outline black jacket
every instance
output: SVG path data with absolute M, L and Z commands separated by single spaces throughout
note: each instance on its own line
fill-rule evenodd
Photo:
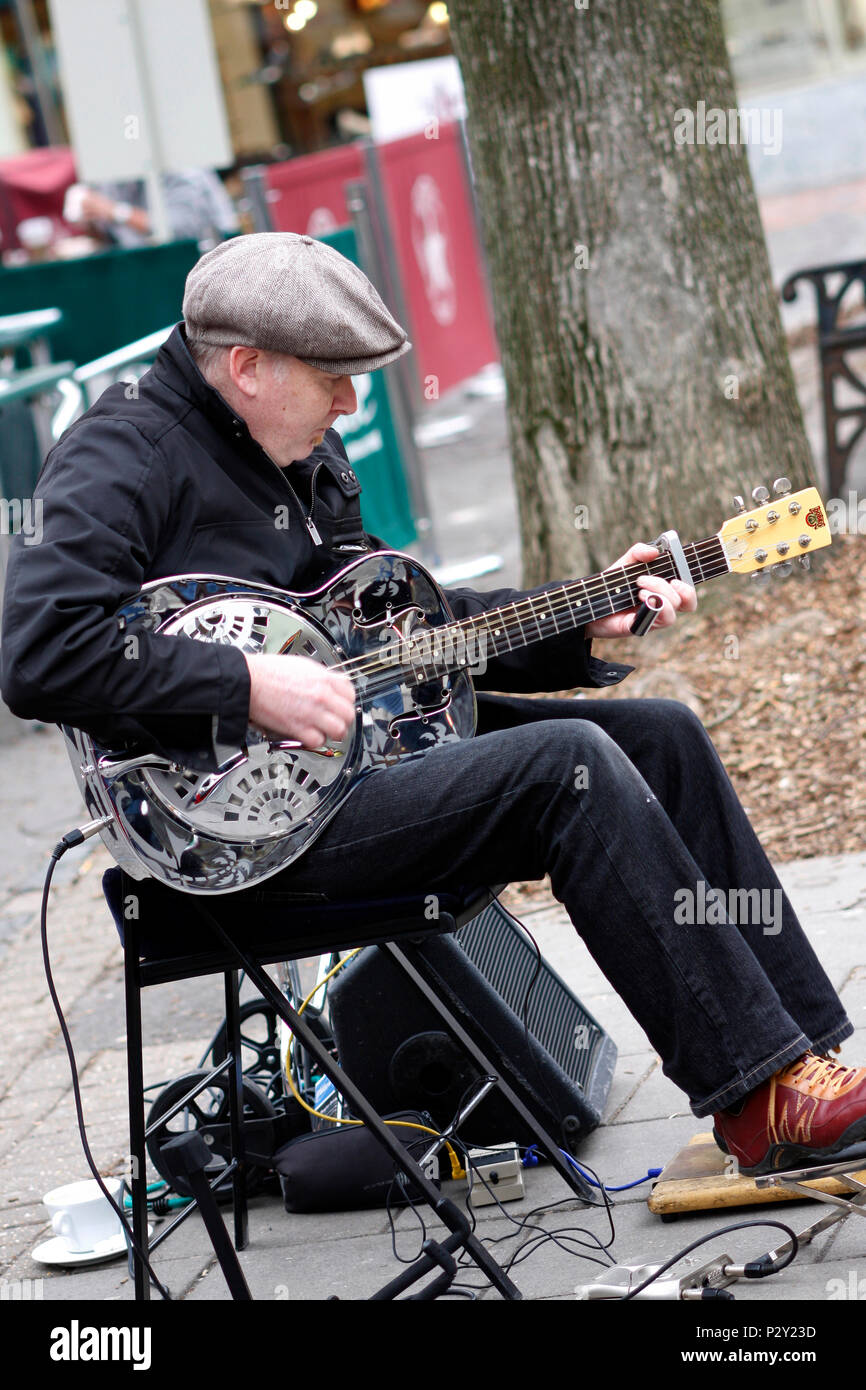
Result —
M 365 549 L 386 548 L 386 542 L 364 533 L 359 504 L 360 487 L 337 432 L 331 429 L 309 459 L 280 470 L 196 368 L 178 325 L 139 384 L 115 384 L 66 432 L 47 457 L 33 497 L 42 503 L 42 539 L 35 545 L 16 537 L 7 574 L 0 677 L 4 699 L 19 716 L 79 726 L 107 746 L 139 741 L 200 770 L 215 767 L 214 742 L 238 746 L 248 725 L 249 680 L 246 662 L 239 648 L 143 633 L 134 660 L 114 617 L 117 607 L 151 579 L 197 572 L 224 574 L 302 592 L 313 588 Z M 632 668 L 593 659 L 580 632 L 572 632 L 490 661 L 478 687 L 520 692 L 615 684 Z M 520 595 L 509 588 L 484 594 L 460 588 L 445 592 L 457 618 L 515 601 Z M 315 544 L 306 520 L 309 510 L 322 544 Z

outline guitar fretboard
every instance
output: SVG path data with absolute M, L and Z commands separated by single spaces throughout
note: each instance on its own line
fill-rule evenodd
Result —
M 671 554 L 662 551 L 654 560 L 614 568 L 545 591 L 493 610 L 438 627 L 419 629 L 373 656 L 346 662 L 340 668 L 354 679 L 364 681 L 367 693 L 392 682 L 405 670 L 416 683 L 430 681 L 506 653 L 610 615 L 632 609 L 639 603 L 639 578 L 649 572 L 669 580 L 679 577 Z M 695 585 L 730 571 L 722 541 L 715 536 L 682 547 Z
M 488 655 L 499 655 L 601 618 L 633 608 L 639 601 L 639 577 L 650 572 L 669 580 L 679 577 L 672 556 L 663 552 L 654 560 L 611 569 L 456 623 L 442 631 L 456 634 L 456 630 L 484 645 Z M 717 536 L 683 547 L 689 569 L 696 583 L 701 583 L 730 570 L 723 547 Z

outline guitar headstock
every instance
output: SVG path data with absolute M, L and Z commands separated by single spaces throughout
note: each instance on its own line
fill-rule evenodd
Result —
M 789 480 L 780 477 L 773 485 L 775 497 L 771 498 L 765 487 L 755 488 L 752 495 L 755 506 L 748 510 L 742 498 L 734 498 L 739 507 L 738 514 L 725 522 L 718 534 L 732 571 L 743 573 L 768 572 L 781 565 L 787 566 L 783 573 L 790 572 L 790 563 L 798 557 L 808 568 L 808 554 L 831 543 L 832 537 L 825 508 L 816 488 L 806 488 L 791 495 Z

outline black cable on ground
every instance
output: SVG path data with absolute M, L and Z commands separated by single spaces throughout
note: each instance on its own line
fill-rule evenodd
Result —
M 112 1196 L 97 1168 L 87 1141 L 77 1066 L 70 1036 L 54 983 L 49 956 L 47 934 L 47 906 L 53 873 L 60 859 L 69 849 L 82 843 L 100 828 L 102 822 L 92 822 L 87 827 L 69 832 L 60 840 L 52 853 L 44 883 L 40 919 L 42 954 L 48 989 L 60 1026 L 70 1065 L 77 1121 L 82 1145 L 88 1165 L 98 1186 L 118 1216 L 127 1239 L 134 1253 L 148 1273 L 149 1278 L 163 1299 L 170 1301 L 171 1296 L 159 1279 L 127 1223 L 124 1212 Z

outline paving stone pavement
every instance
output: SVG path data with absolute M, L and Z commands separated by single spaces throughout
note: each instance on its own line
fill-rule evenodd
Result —
M 0 1136 L 0 1231 L 3 1237 L 0 1277 L 6 1285 L 41 1278 L 46 1300 L 130 1300 L 133 1291 L 124 1261 L 74 1271 L 43 1268 L 32 1259 L 32 1249 L 51 1233 L 41 1198 L 51 1187 L 88 1176 L 77 1135 L 66 1059 L 42 975 L 37 921 L 18 933 L 0 966 L 5 1006 L 0 1019 Z M 664 1163 L 708 1122 L 692 1117 L 681 1093 L 665 1078 L 650 1046 L 573 931 L 561 906 L 554 904 L 525 914 L 525 920 L 549 961 L 618 1043 L 619 1059 L 604 1123 L 582 1146 L 581 1157 L 613 1187 Z M 77 1052 L 89 1137 L 101 1172 L 114 1175 L 125 1169 L 125 1036 L 115 1028 L 90 1028 L 89 1015 L 100 1016 L 102 998 L 121 987 L 120 953 L 101 900 L 100 877 L 108 857 L 99 847 L 54 894 L 49 923 L 54 974 Z M 254 1197 L 251 1208 L 251 1243 L 240 1259 L 256 1299 L 364 1298 L 397 1272 L 388 1221 L 383 1211 L 311 1216 L 287 1215 L 277 1194 Z M 866 1048 L 866 854 L 782 865 L 781 877 L 858 1030 L 843 1050 L 842 1061 L 863 1062 Z M 820 1300 L 866 1275 L 866 1224 L 853 1217 L 804 1250 L 792 1269 L 765 1283 L 738 1286 L 738 1299 Z M 647 1210 L 644 1187 L 615 1197 L 616 1260 L 632 1264 L 667 1258 L 683 1245 L 733 1219 L 726 1213 L 695 1214 L 664 1224 Z M 542 1167 L 526 1172 L 526 1197 L 504 1209 L 480 1208 L 479 1225 L 485 1238 L 505 1235 L 535 1207 L 564 1200 L 541 1223 L 548 1229 L 584 1227 L 590 1242 L 608 1240 L 604 1211 L 583 1208 L 552 1169 Z M 198 1217 L 194 1216 L 157 1253 L 154 1264 L 175 1298 L 210 1301 L 227 1298 L 226 1286 Z M 514 1266 L 515 1280 L 526 1298 L 566 1300 L 599 1270 L 570 1246 L 529 1247 L 530 1231 L 503 1245 L 511 1256 L 527 1245 L 526 1257 Z M 165 1080 L 196 1066 L 220 1012 L 217 992 L 206 1029 L 179 1031 L 169 1042 L 160 1036 L 158 1010 L 145 1022 L 145 1080 Z M 416 1216 L 405 1211 L 396 1219 L 397 1247 L 404 1259 L 419 1249 L 420 1229 Z M 185 1015 L 188 993 L 192 1019 L 207 1018 L 194 981 L 172 989 L 172 1013 Z M 774 1244 L 771 1233 L 758 1230 L 738 1237 L 733 1254 L 747 1258 Z M 794 1226 L 808 1224 L 810 1203 L 785 1208 Z M 469 1270 L 460 1283 L 479 1285 L 478 1273 Z

